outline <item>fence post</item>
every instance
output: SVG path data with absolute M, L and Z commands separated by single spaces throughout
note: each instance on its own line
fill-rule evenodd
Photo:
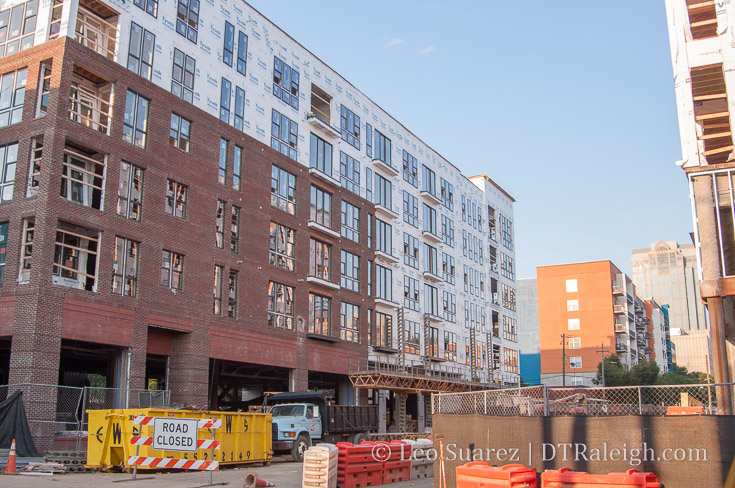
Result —
M 638 391 L 639 411 L 639 415 L 641 415 L 643 414 L 642 401 L 642 387 L 640 386 L 637 387 Z
M 86 413 L 87 386 L 82 388 L 81 393 L 82 396 L 81 401 L 82 408 L 80 418 L 77 419 L 76 451 L 79 452 L 80 450 L 81 434 L 83 430 L 84 420 Z
M 543 400 L 544 412 L 544 416 L 549 416 L 548 388 L 545 384 L 542 388 L 543 388 Z
M 484 392 L 484 414 L 487 415 L 488 406 L 488 402 L 487 395 L 488 391 L 486 389 Z

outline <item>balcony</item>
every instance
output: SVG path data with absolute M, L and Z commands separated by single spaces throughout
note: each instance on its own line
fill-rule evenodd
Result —
M 341 187 L 341 182 L 337 179 L 328 174 L 323 172 L 317 168 L 311 167 L 309 170 L 309 174 L 327 183 L 336 187 Z
M 430 231 L 426 230 L 422 231 L 422 237 L 426 238 L 428 240 L 432 241 L 436 243 L 442 242 L 442 241 L 441 237 Z
M 309 275 L 306 279 L 307 282 L 317 284 L 329 288 L 337 290 L 341 289 L 340 284 L 332 282 L 328 280 L 315 276 Z
M 399 304 L 391 300 L 379 297 L 375 297 L 374 302 L 375 300 L 376 308 L 387 309 L 392 311 L 396 309 L 399 305 Z
M 95 73 L 75 65 L 73 71 L 72 80 L 69 97 L 70 104 L 69 109 L 69 115 L 71 120 L 106 135 L 110 134 L 110 122 L 111 116 L 110 112 L 112 91 L 112 84 Z
M 620 343 L 616 343 L 616 352 L 627 352 L 628 349 L 626 344 Z
M 614 327 L 615 333 L 627 333 L 628 331 L 627 325 L 619 323 L 615 323 Z
M 625 293 L 622 287 L 620 286 L 613 285 L 612 288 L 613 294 L 616 295 L 624 295 Z
M 436 194 L 426 190 L 421 190 L 420 192 L 420 196 L 424 198 L 430 202 L 436 204 L 434 205 L 439 205 L 442 203 L 441 200 Z
M 390 219 L 396 220 L 399 218 L 399 214 L 388 207 L 381 203 L 375 203 L 375 210 L 376 216 L 381 216 Z
M 79 5 L 75 28 L 76 40 L 86 47 L 111 60 L 114 60 L 116 47 L 118 13 L 108 7 L 102 2 L 95 0 L 82 0 Z
M 614 314 L 625 314 L 625 307 L 622 305 L 615 305 L 614 304 L 613 309 Z
M 317 222 L 312 220 L 310 220 L 307 225 L 311 229 L 315 230 L 331 237 L 338 238 L 340 237 L 340 233 Z
M 399 173 L 399 169 L 386 162 L 381 159 L 376 158 L 372 160 L 373 163 L 376 169 L 381 170 L 391 176 L 397 176 Z
M 443 281 L 442 277 L 441 277 L 436 274 L 432 272 L 426 271 L 423 272 L 423 277 L 426 281 L 430 281 L 436 283 L 438 283 Z
M 393 255 L 381 250 L 375 250 L 375 256 L 376 260 L 382 261 L 390 264 L 397 263 L 400 261 L 399 257 Z

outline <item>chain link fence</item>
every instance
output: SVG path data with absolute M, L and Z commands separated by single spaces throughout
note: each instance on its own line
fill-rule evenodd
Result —
M 432 394 L 432 413 L 471 414 L 480 414 L 498 416 L 561 416 L 580 415 L 603 416 L 638 415 L 664 415 L 677 413 L 677 409 L 671 407 L 689 407 L 688 413 L 707 415 L 718 415 L 717 400 L 728 392 L 732 398 L 735 393 L 735 383 L 725 384 L 665 385 L 593 388 L 579 387 L 550 387 L 542 386 L 460 393 Z
M 23 391 L 24 406 L 31 433 L 40 450 L 48 449 L 55 445 L 60 446 L 64 450 L 79 450 L 87 435 L 87 410 L 98 410 L 102 409 L 164 407 L 169 404 L 170 390 L 123 389 L 34 384 L 15 384 L 11 385 L 0 385 L 0 403 L 18 390 Z

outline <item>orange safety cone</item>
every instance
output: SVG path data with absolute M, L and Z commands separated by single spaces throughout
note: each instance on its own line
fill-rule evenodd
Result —
M 262 479 L 258 477 L 257 473 L 250 473 L 246 475 L 246 477 L 242 488 L 263 487 L 275 487 L 275 484 Z
M 256 481 L 256 487 L 273 487 L 277 486 L 273 483 L 267 481 L 260 478 L 259 477 Z
M 15 439 L 13 439 L 11 445 L 4 474 L 16 474 L 16 466 Z

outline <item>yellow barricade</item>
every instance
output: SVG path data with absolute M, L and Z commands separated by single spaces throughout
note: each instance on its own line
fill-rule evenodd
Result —
M 185 418 L 200 419 L 222 419 L 222 429 L 215 429 L 215 439 L 220 441 L 220 449 L 214 451 L 216 460 L 222 465 L 230 465 L 269 462 L 272 457 L 272 418 L 270 414 L 237 412 L 218 412 L 147 408 L 135 409 L 87 410 L 88 418 L 87 467 L 105 470 L 113 468 L 129 468 L 127 461 L 129 456 L 136 454 L 136 446 L 131 444 L 130 439 L 132 435 L 153 436 L 153 423 L 144 426 L 134 425 L 133 420 L 138 416 Z M 139 446 L 139 456 L 185 459 L 211 460 L 211 450 L 203 449 L 196 452 L 183 452 L 155 450 L 150 446 Z M 198 433 L 198 439 L 212 439 L 212 430 L 200 429 Z

